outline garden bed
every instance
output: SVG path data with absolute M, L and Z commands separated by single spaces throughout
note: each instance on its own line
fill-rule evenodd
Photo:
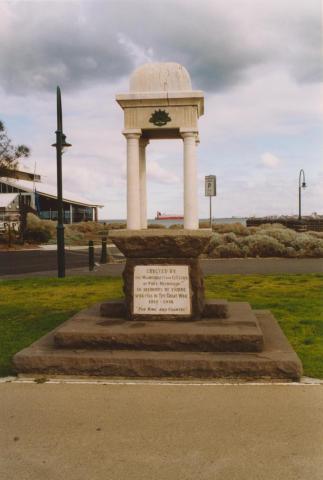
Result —
M 231 224 L 213 224 L 212 228 L 213 232 L 212 239 L 205 252 L 203 257 L 212 258 L 276 257 L 295 258 L 323 258 L 323 232 L 312 231 L 304 232 L 298 232 L 280 224 L 267 224 L 251 227 L 247 227 L 240 223 Z M 111 230 L 125 228 L 125 223 L 80 222 L 78 223 L 65 225 L 65 245 L 70 246 L 87 246 L 90 239 L 97 244 L 101 243 L 102 238 L 108 236 Z M 28 226 L 25 236 L 27 243 L 39 244 L 43 243 L 56 244 L 56 222 L 48 220 L 41 220 L 34 215 L 28 214 Z M 208 228 L 208 222 L 200 221 L 200 228 Z M 166 228 L 164 225 L 154 224 L 148 228 Z M 183 228 L 183 225 L 172 225 L 169 229 Z M 2 237 L 2 244 L 6 246 L 6 240 Z

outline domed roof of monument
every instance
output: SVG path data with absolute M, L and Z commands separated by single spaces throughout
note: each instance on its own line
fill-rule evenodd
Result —
M 148 63 L 141 66 L 132 73 L 130 79 L 130 92 L 136 93 L 137 92 L 166 92 L 191 91 L 192 89 L 190 76 L 187 70 L 181 64 L 170 62 L 164 63 Z

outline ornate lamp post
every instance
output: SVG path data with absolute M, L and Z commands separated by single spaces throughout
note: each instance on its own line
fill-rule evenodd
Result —
M 303 169 L 301 169 L 299 173 L 299 215 L 298 219 L 301 220 L 301 190 L 302 188 L 306 188 L 305 178 L 305 174 Z M 303 178 L 303 182 L 302 180 Z
M 66 137 L 63 132 L 62 111 L 60 87 L 57 87 L 57 120 L 56 141 L 52 146 L 56 147 L 57 171 L 57 208 L 58 212 L 57 235 L 57 255 L 58 277 L 60 278 L 65 277 L 65 257 L 64 234 L 63 202 L 62 189 L 62 156 L 65 147 L 69 147 L 72 145 L 66 142 Z

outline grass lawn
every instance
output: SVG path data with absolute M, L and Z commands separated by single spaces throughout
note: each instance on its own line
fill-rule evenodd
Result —
M 13 355 L 64 321 L 79 310 L 99 301 L 122 297 L 122 283 L 120 278 L 102 277 L 70 277 L 65 279 L 43 278 L 4 281 L 0 282 L 0 376 L 14 374 L 10 362 Z M 240 300 L 250 302 L 255 309 L 271 309 L 291 343 L 303 362 L 305 375 L 323 378 L 323 275 L 311 274 L 313 275 L 228 275 L 210 276 L 205 279 L 207 297 L 222 298 L 236 301 Z

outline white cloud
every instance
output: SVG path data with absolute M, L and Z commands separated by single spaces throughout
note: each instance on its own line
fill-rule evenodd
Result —
M 135 65 L 138 66 L 145 63 L 152 62 L 153 60 L 153 52 L 152 48 L 145 48 L 140 46 L 135 43 L 126 35 L 122 33 L 117 34 L 118 43 L 124 47 L 126 51 L 134 60 Z
M 282 66 L 300 83 L 318 82 L 321 77 L 321 47 L 320 0 L 313 0 L 309 2 L 290 0 L 231 0 L 227 2 L 220 0 L 178 0 L 155 2 L 136 0 L 126 2 L 93 0 L 58 1 L 52 2 L 46 1 L 12 1 L 0 9 L 1 26 L 0 35 L 0 81 L 7 92 L 25 93 L 33 89 L 51 91 L 58 79 L 67 88 L 73 90 L 120 79 L 129 74 L 135 65 L 153 59 L 159 61 L 177 61 L 184 64 L 192 74 L 193 83 L 208 91 L 223 91 L 243 82 L 251 69 L 257 66 Z
M 267 166 L 265 167 L 275 168 L 279 166 L 281 162 L 281 159 L 269 152 L 265 152 L 267 153 L 263 153 L 260 158 L 262 165 Z
M 0 56 L 3 60 L 0 67 L 0 93 L 1 117 L 15 143 L 25 143 L 32 148 L 32 156 L 24 162 L 32 168 L 37 160 L 37 170 L 51 185 L 56 183 L 55 150 L 50 146 L 55 140 L 56 115 L 55 86 L 61 82 L 63 98 L 64 130 L 73 147 L 64 155 L 64 187 L 105 206 L 100 218 L 124 218 L 126 213 L 126 141 L 122 135 L 123 113 L 115 101 L 115 94 L 128 91 L 128 77 L 134 66 L 149 61 L 177 61 L 188 67 L 195 89 L 206 89 L 205 114 L 199 121 L 201 142 L 198 150 L 200 217 L 208 216 L 208 200 L 204 196 L 204 174 L 216 174 L 218 178 L 218 195 L 214 200 L 215 216 L 291 213 L 297 210 L 298 169 L 305 168 L 308 187 L 304 193 L 304 210 L 322 212 L 322 177 L 320 164 L 322 112 L 320 108 L 320 93 L 317 81 L 319 41 L 319 0 L 308 2 L 289 0 L 207 0 L 172 0 L 172 14 L 170 18 L 168 2 L 148 2 L 141 0 L 129 2 L 110 1 L 36 2 L 4 2 L 0 1 Z M 183 149 L 181 141 L 151 141 L 147 149 L 148 191 L 148 207 L 151 217 L 157 210 L 182 212 L 183 208 Z M 144 29 L 142 21 L 144 7 Z
M 174 174 L 170 171 L 163 168 L 159 165 L 157 161 L 148 159 L 147 162 L 147 174 L 148 180 L 156 181 L 156 182 L 168 184 L 177 183 L 180 179 Z
M 298 84 L 287 72 L 280 68 L 278 69 L 260 67 L 251 70 L 245 82 L 236 86 L 229 91 L 218 94 L 206 95 L 205 104 L 205 116 L 200 118 L 201 142 L 208 141 L 216 142 L 220 141 L 230 141 L 239 137 L 261 135 L 299 135 L 309 131 L 321 124 L 322 118 L 321 90 L 319 85 L 314 83 L 304 84 Z

